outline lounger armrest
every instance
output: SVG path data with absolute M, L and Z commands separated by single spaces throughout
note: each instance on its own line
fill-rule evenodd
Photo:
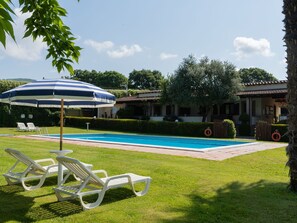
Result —
M 108 175 L 106 171 L 104 170 L 93 170 L 95 171 L 91 171 L 96 174 L 101 173 L 103 173 L 105 177 L 108 177 Z
M 55 164 L 47 166 L 47 170 L 52 169 L 50 168 L 58 167 L 58 164 Z
M 56 164 L 54 160 L 52 158 L 49 158 L 45 159 L 33 160 L 37 163 L 46 162 L 50 162 L 55 165 Z

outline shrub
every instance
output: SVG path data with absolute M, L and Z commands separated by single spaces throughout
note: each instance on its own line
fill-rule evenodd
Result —
M 227 129 L 227 138 L 235 138 L 236 136 L 236 130 L 235 125 L 233 121 L 228 119 L 224 119 L 223 122 Z

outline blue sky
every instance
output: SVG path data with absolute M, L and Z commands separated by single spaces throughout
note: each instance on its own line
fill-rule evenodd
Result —
M 247 1 L 229 0 L 125 0 L 118 1 L 114 0 L 105 1 L 99 0 L 61 0 L 61 4 L 68 12 L 68 16 L 64 20 L 65 24 L 69 26 L 77 39 L 77 44 L 83 48 L 80 59 L 79 64 L 74 64 L 75 69 L 104 71 L 109 70 L 115 70 L 127 76 L 134 69 L 149 69 L 161 71 L 164 76 L 173 73 L 184 58 L 191 54 L 199 58 L 206 56 L 212 59 L 231 62 L 238 68 L 258 67 L 264 69 L 273 74 L 279 79 L 286 79 L 285 51 L 283 39 L 284 34 L 283 29 L 282 0 L 251 0 Z M 51 78 L 58 78 L 62 75 L 68 75 L 67 72 L 58 73 L 51 65 L 51 60 L 45 60 L 46 52 L 46 46 L 39 40 L 33 42 L 31 38 L 22 39 L 24 29 L 23 22 L 27 15 L 20 15 L 16 3 L 15 31 L 18 39 L 16 44 L 8 39 L 6 50 L 0 45 L 0 79 L 13 78 L 30 78 L 34 79 Z

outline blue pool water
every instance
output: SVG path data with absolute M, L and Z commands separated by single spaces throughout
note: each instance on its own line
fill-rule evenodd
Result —
M 222 148 L 239 145 L 247 144 L 247 142 L 224 140 L 205 139 L 197 138 L 178 137 L 160 136 L 147 135 L 129 134 L 64 134 L 63 137 L 64 139 L 79 140 L 95 142 L 114 143 L 118 144 L 135 145 L 168 148 L 181 149 L 201 151 L 211 149 L 215 149 Z M 50 135 L 50 137 L 58 138 L 60 135 Z

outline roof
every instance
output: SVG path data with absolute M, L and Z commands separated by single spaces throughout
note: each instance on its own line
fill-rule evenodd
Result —
M 126 97 L 120 98 L 116 100 L 117 103 L 132 102 L 137 102 L 135 101 L 139 102 L 144 101 L 142 102 L 149 101 L 155 101 L 161 98 L 159 97 L 145 97 L 129 96 L 131 97 Z
M 283 94 L 287 94 L 287 89 L 275 89 L 271 90 L 266 90 L 250 91 L 243 91 L 236 94 L 239 96 L 249 96 L 266 95 L 270 95 Z
M 277 81 L 271 81 L 261 82 L 247 83 L 243 84 L 246 88 L 242 91 L 236 94 L 239 96 L 243 96 L 244 97 L 249 96 L 253 97 L 260 96 L 279 96 L 283 97 L 287 92 L 286 86 L 277 86 L 278 84 L 282 84 L 282 85 L 287 83 L 287 80 L 281 80 Z M 117 103 L 134 102 L 135 102 L 155 101 L 160 99 L 161 90 L 151 90 L 153 91 L 148 91 L 140 93 L 136 96 L 125 97 L 117 99 L 116 101 Z M 258 90 L 258 87 L 254 90 L 248 90 L 248 87 L 255 88 L 251 86 L 260 86 L 265 85 L 264 89 L 262 89 Z M 274 86 L 270 90 L 268 85 Z M 273 89 L 275 88 L 281 88 L 279 89 Z M 148 94 L 147 96 L 145 95 Z M 152 94 L 154 95 L 149 95 Z
M 245 86 L 249 86 L 264 85 L 270 85 L 279 84 L 283 84 L 287 83 L 287 80 L 279 80 L 277 81 L 266 81 L 256 82 L 246 83 L 242 84 Z

